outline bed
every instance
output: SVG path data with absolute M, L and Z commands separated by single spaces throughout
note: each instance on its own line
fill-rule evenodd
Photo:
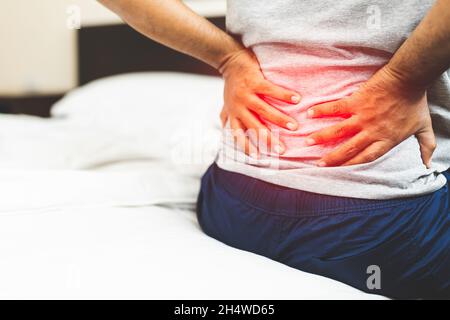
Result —
M 383 299 L 376 295 L 369 295 L 333 280 L 299 271 L 263 257 L 229 247 L 203 234 L 197 223 L 194 210 L 201 174 L 214 159 L 220 139 L 220 128 L 218 116 L 222 100 L 222 80 L 209 68 L 172 52 L 165 54 L 164 49 L 121 26 L 83 28 L 79 35 L 80 69 L 80 87 L 69 93 L 51 108 L 52 118 L 46 119 L 23 115 L 0 115 L 0 189 L 2 196 L 0 206 L 0 299 L 89 299 L 93 298 L 110 299 Z M 157 51 L 161 63 L 139 63 L 137 56 L 133 63 L 123 62 L 123 52 L 112 54 L 117 43 L 126 44 L 130 55 L 144 55 Z M 110 51 L 107 61 L 98 60 Z M 223 24 L 223 19 L 214 22 Z

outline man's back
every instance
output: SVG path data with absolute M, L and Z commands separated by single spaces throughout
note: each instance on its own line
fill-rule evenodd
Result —
M 445 184 L 445 178 L 438 174 L 450 166 L 449 140 L 450 134 L 450 83 L 448 75 L 444 73 L 433 85 L 427 93 L 438 145 L 431 170 L 425 168 L 422 162 L 416 137 L 411 137 L 379 159 L 367 164 L 344 167 L 318 168 L 315 163 L 321 157 L 332 150 L 343 141 L 317 146 L 306 146 L 305 137 L 310 133 L 339 122 L 343 118 L 307 119 L 306 112 L 310 106 L 339 99 L 351 94 L 385 64 L 414 29 L 431 6 L 433 1 L 388 2 L 384 1 L 322 1 L 255 1 L 228 0 L 227 27 L 231 33 L 241 37 L 245 46 L 252 48 L 258 59 L 265 77 L 276 84 L 298 91 L 302 96 L 301 104 L 292 106 L 283 105 L 275 101 L 270 102 L 299 121 L 299 128 L 296 132 L 280 129 L 280 136 L 288 150 L 280 157 L 270 155 L 250 164 L 242 154 L 235 160 L 231 145 L 232 137 L 225 135 L 225 147 L 219 155 L 218 164 L 224 169 L 241 173 L 280 185 L 317 193 L 351 197 L 381 199 L 410 196 L 432 192 Z M 278 128 L 268 124 L 272 129 Z

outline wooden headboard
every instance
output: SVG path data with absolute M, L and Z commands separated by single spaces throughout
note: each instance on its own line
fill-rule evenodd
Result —
M 93 80 L 103 77 L 122 73 L 144 71 L 176 71 L 201 74 L 214 75 L 218 75 L 217 71 L 204 63 L 159 44 L 149 39 L 137 32 L 127 25 L 123 24 L 116 25 L 83 27 L 78 32 L 78 67 L 79 85 L 82 85 Z M 210 21 L 223 30 L 225 30 L 225 17 L 209 18 Z

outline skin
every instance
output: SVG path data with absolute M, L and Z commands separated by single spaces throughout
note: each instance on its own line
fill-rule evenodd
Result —
M 323 117 L 341 115 L 347 118 L 339 124 L 315 133 L 308 137 L 309 144 L 319 144 L 345 136 L 352 138 L 319 161 L 320 166 L 350 165 L 373 161 L 413 134 L 418 138 L 424 163 L 429 165 L 432 153 L 436 145 L 426 99 L 426 88 L 449 67 L 450 45 L 450 0 L 436 1 L 432 9 L 410 37 L 395 54 L 389 63 L 379 71 L 353 95 L 341 100 L 315 106 L 309 110 L 311 117 Z M 221 115 L 222 123 L 228 121 L 237 142 L 247 154 L 258 157 L 258 146 L 252 145 L 245 131 L 254 130 L 260 140 L 268 141 L 270 150 L 282 154 L 286 148 L 259 119 L 261 118 L 290 130 L 296 130 L 299 123 L 262 100 L 264 96 L 295 104 L 300 101 L 300 94 L 275 85 L 266 80 L 254 55 L 230 36 L 196 14 L 178 0 L 98 0 L 122 17 L 124 21 L 146 36 L 167 46 L 203 61 L 219 70 L 225 79 L 224 96 L 224 105 Z
M 351 138 L 319 161 L 319 166 L 353 165 L 373 161 L 383 155 L 410 136 L 415 135 L 419 143 L 423 163 L 430 168 L 432 154 L 436 146 L 433 130 L 426 97 L 426 91 L 433 81 L 450 67 L 450 0 L 438 0 L 408 39 L 401 46 L 387 64 L 356 92 L 349 97 L 336 101 L 315 106 L 309 109 L 308 113 L 310 117 L 344 116 L 348 118 L 338 124 L 310 135 L 307 141 L 309 145 L 320 144 L 328 142 L 338 138 L 353 136 Z

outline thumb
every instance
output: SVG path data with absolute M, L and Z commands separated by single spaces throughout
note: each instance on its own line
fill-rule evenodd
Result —
M 431 125 L 429 125 L 415 135 L 419 143 L 422 161 L 427 166 L 425 167 L 430 168 L 432 155 L 436 147 L 436 142 L 434 133 L 432 128 Z

